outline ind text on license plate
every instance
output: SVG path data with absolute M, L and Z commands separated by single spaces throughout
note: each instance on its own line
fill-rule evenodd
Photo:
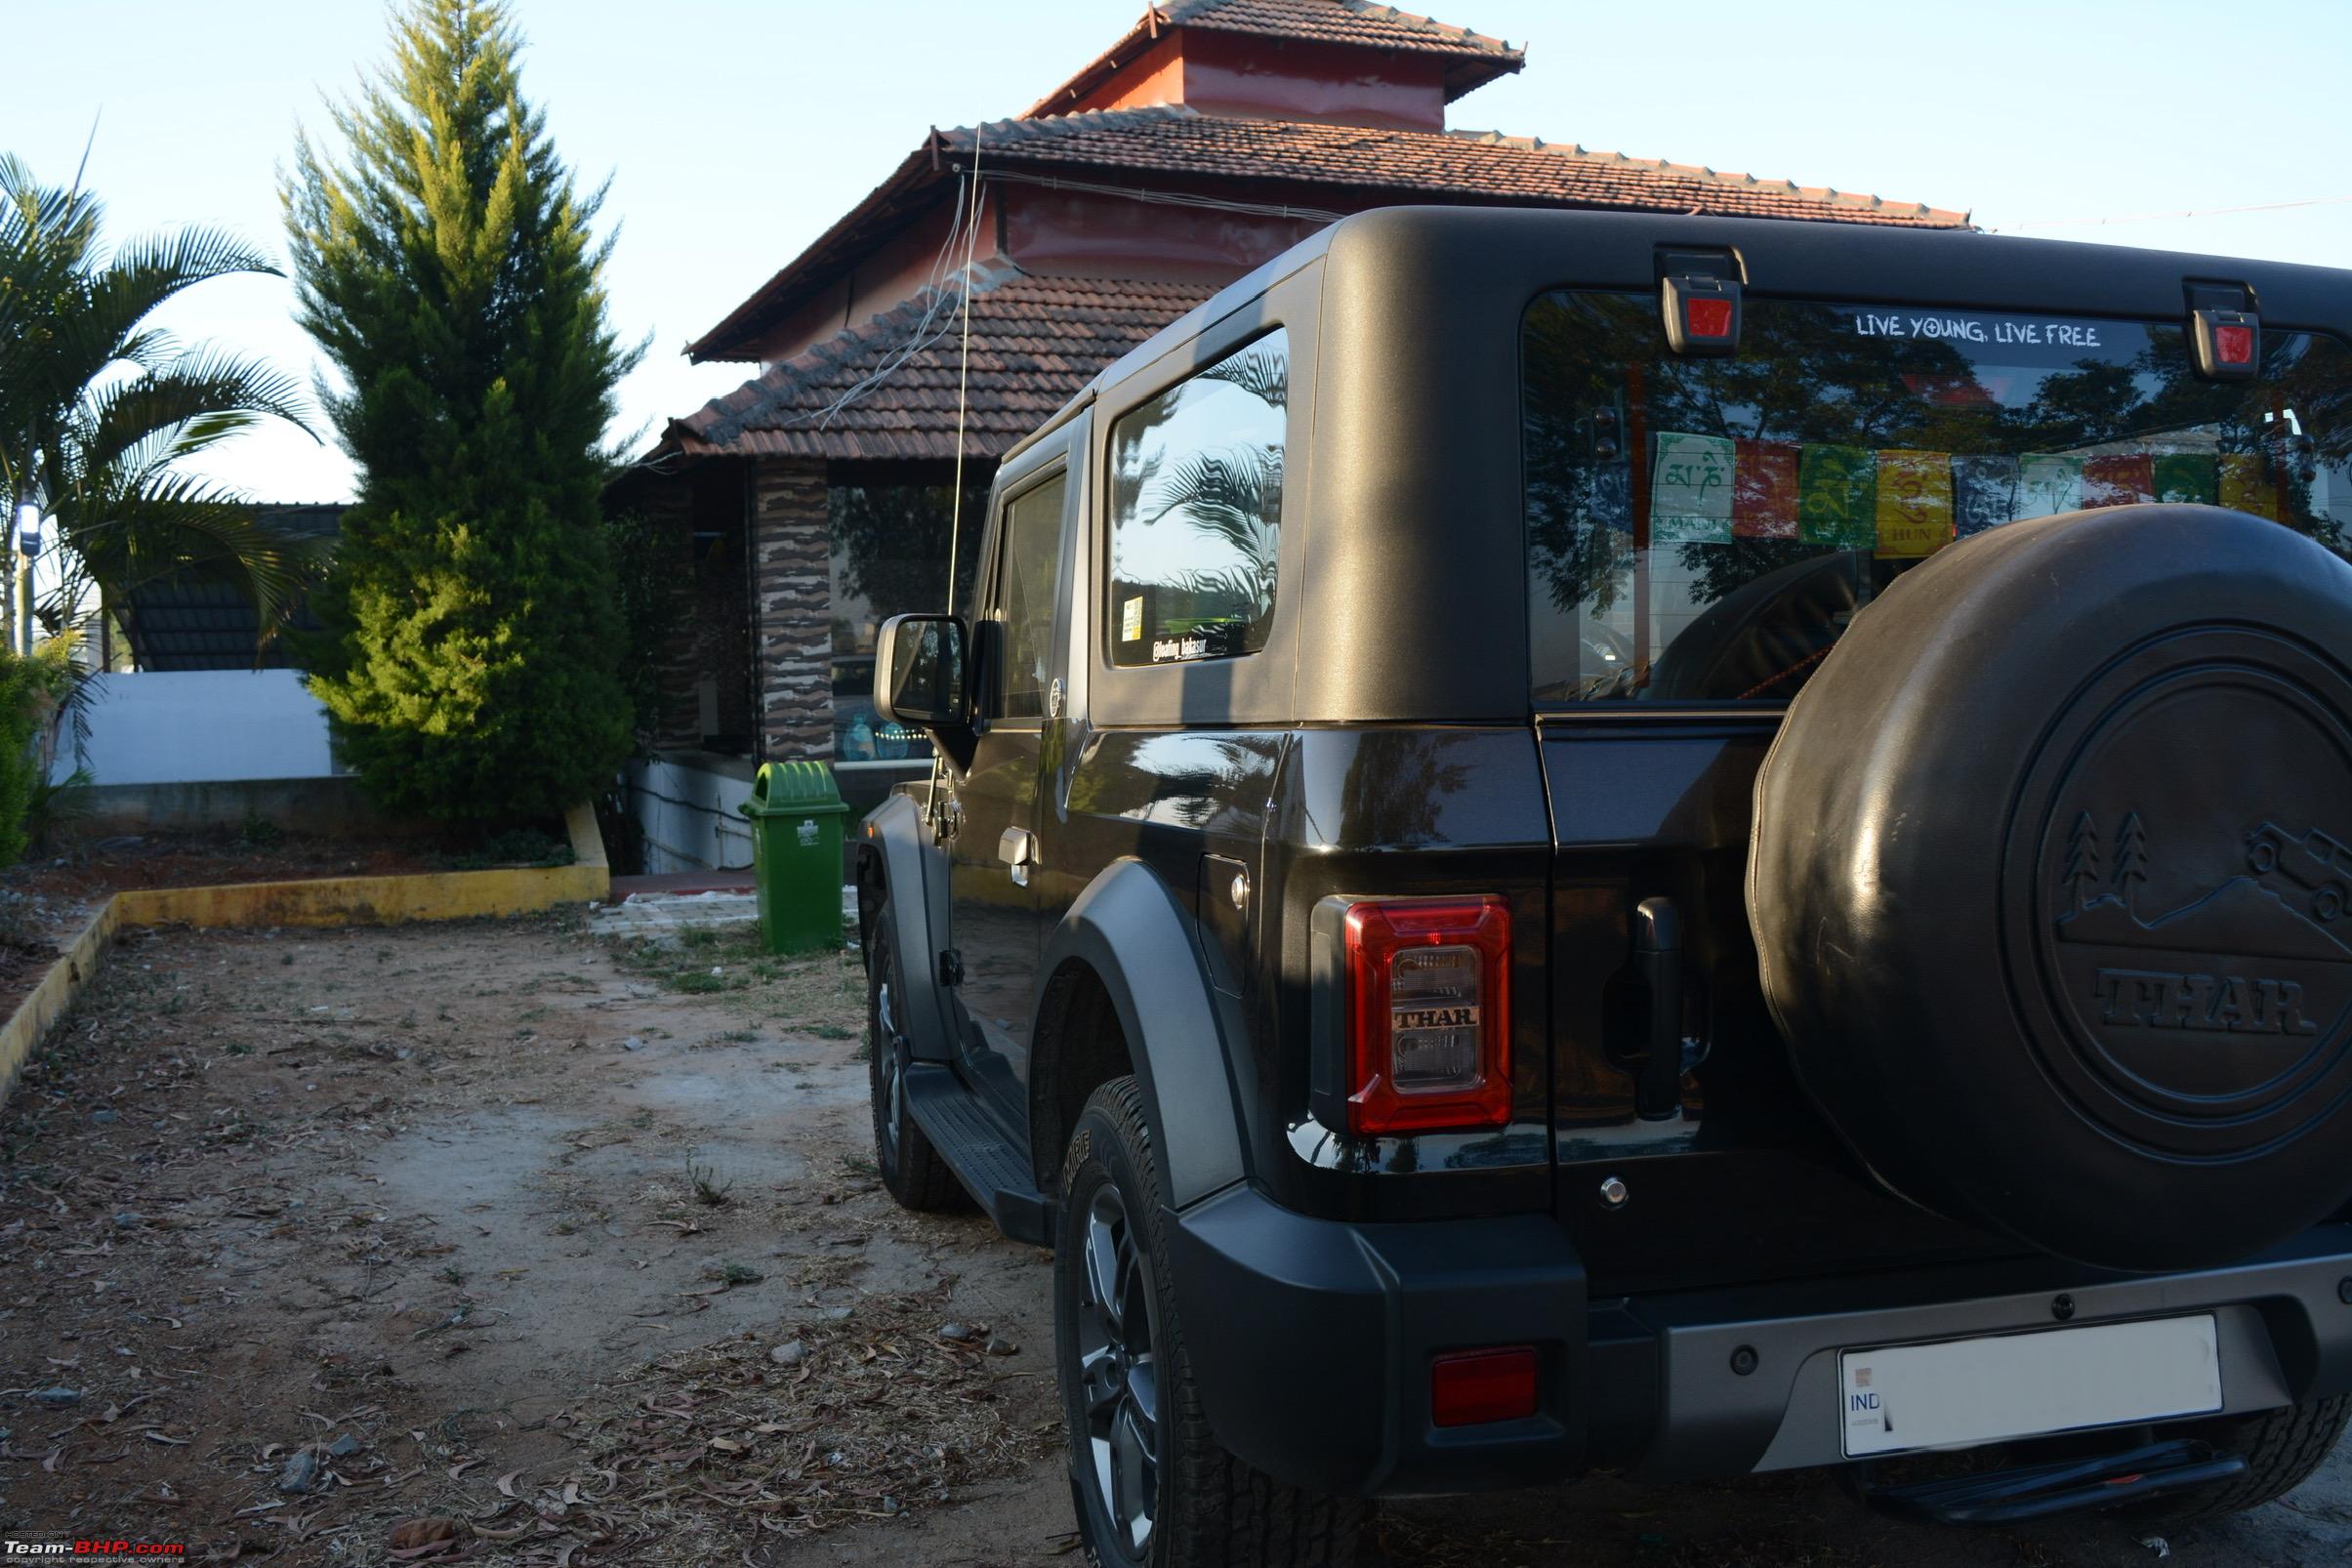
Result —
M 2205 1315 L 1844 1351 L 1839 1360 L 1843 1454 L 1850 1457 L 1984 1443 L 2036 1434 L 2218 1412 L 2222 1399 L 2215 1318 Z

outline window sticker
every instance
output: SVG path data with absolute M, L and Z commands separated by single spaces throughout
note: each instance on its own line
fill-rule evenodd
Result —
M 1890 449 L 1877 454 L 1876 555 L 1885 558 L 1915 558 L 1931 555 L 1954 539 L 1954 505 L 1949 454 Z
M 1121 613 L 1121 641 L 1138 641 L 1142 635 L 1142 623 L 1144 604 L 1143 596 L 1137 595 L 1125 598 Z
M 2099 454 L 2084 459 L 2083 504 L 2085 509 L 2152 502 L 2156 495 L 2152 459 L 2146 452 L 2127 454 Z
M 1211 656 L 1211 644 L 1207 638 L 1196 635 L 1156 639 L 1151 644 L 1150 655 L 1154 663 L 1181 662 Z
M 1729 543 L 1732 537 L 1732 484 L 1736 447 L 1730 438 L 1661 432 L 1657 437 L 1652 491 L 1652 540 L 1658 543 Z
M 2027 454 L 2020 459 L 2020 491 L 2015 517 L 2021 519 L 2082 510 L 2084 459 L 2070 455 Z
M 1797 503 L 1800 449 L 1795 443 L 1759 439 L 1740 439 L 1737 446 L 1732 491 L 1732 532 L 1735 538 L 1788 540 L 1797 539 Z
M 2007 455 L 1955 455 L 1951 461 L 1957 537 L 1967 538 L 2012 521 L 2016 515 L 2020 478 L 2019 460 Z
M 1877 454 L 1865 449 L 1812 442 L 1804 447 L 1799 468 L 1799 536 L 1804 543 L 1834 549 L 1867 549 L 1875 546 L 1877 526 Z
M 2218 503 L 2218 467 L 2214 455 L 2209 453 L 2157 454 L 2152 461 L 2152 480 L 2157 500 L 2165 502 L 2214 505 Z

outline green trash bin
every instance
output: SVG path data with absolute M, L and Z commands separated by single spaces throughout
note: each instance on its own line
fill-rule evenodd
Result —
M 841 946 L 845 932 L 842 913 L 844 805 L 829 765 L 816 760 L 763 763 L 758 770 L 751 798 L 739 809 L 751 820 L 760 925 L 765 949 L 775 955 Z

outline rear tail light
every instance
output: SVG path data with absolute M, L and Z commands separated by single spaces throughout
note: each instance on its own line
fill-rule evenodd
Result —
M 1343 929 L 1347 1008 L 1348 1131 L 1359 1135 L 1506 1125 L 1510 1115 L 1508 999 L 1509 913 L 1502 899 L 1491 897 L 1358 901 L 1347 909 Z
M 1443 1427 L 1465 1425 L 1518 1419 L 1535 1415 L 1538 1403 L 1538 1356 L 1532 1345 L 1449 1353 L 1434 1357 L 1431 1366 L 1431 1413 L 1433 1424 Z

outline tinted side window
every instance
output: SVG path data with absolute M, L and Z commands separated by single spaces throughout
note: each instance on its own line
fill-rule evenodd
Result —
M 1066 477 L 1059 475 L 1014 498 L 1007 508 L 996 596 L 989 617 L 1002 625 L 995 715 L 1007 718 L 1036 718 L 1044 715 L 1044 695 L 1051 677 L 1051 643 L 1055 604 Z
M 1121 418 L 1112 430 L 1109 624 L 1113 663 L 1124 667 L 1244 655 L 1265 644 L 1274 606 L 1282 500 L 1288 382 L 1287 337 L 1278 331 L 1254 342 Z

